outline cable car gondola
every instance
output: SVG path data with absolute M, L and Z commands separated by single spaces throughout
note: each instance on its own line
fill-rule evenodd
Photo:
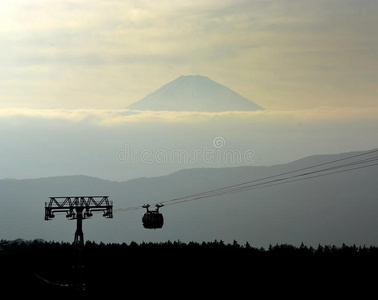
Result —
M 147 210 L 144 214 L 142 218 L 142 221 L 144 228 L 149 229 L 159 229 L 163 227 L 164 220 L 163 215 L 159 212 L 159 208 L 163 206 L 164 205 L 160 204 L 155 205 L 156 209 L 157 210 L 149 210 L 150 205 L 149 204 L 141 206 Z

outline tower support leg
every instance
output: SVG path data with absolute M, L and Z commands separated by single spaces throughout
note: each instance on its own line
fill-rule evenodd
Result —
M 74 242 L 74 246 L 76 246 L 78 253 L 78 260 L 77 265 L 74 266 L 75 269 L 77 269 L 78 275 L 78 284 L 77 286 L 78 290 L 84 292 L 85 290 L 84 278 L 83 267 L 84 269 L 83 262 L 83 257 L 84 237 L 82 228 L 83 212 L 83 208 L 78 208 L 77 206 L 76 210 L 77 220 L 77 227 L 75 233 Z
M 83 213 L 83 209 L 81 208 L 76 208 L 77 218 L 77 226 L 74 239 L 74 245 L 78 246 L 80 247 L 84 245 L 84 240 L 82 227 Z

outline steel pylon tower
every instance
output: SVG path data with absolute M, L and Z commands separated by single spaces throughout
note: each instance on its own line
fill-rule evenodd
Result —
M 113 218 L 113 206 L 112 201 L 108 201 L 109 196 L 74 196 L 72 197 L 50 197 L 50 201 L 45 203 L 45 220 L 50 220 L 55 217 L 54 213 L 59 212 L 65 212 L 67 218 L 73 220 L 77 219 L 77 226 L 74 238 L 74 244 L 77 246 L 84 246 L 84 236 L 82 228 L 82 220 L 91 217 L 95 211 L 102 211 L 104 217 L 109 218 Z
M 74 196 L 72 197 L 50 197 L 50 201 L 45 203 L 45 220 L 50 220 L 55 217 L 54 213 L 66 213 L 66 218 L 73 220 L 77 219 L 77 227 L 76 229 L 73 243 L 76 247 L 78 251 L 78 256 L 79 261 L 73 267 L 78 270 L 78 284 L 75 286 L 84 293 L 85 287 L 83 276 L 83 255 L 84 237 L 82 227 L 82 220 L 93 216 L 93 212 L 102 211 L 105 218 L 113 218 L 113 202 L 108 200 L 109 196 Z

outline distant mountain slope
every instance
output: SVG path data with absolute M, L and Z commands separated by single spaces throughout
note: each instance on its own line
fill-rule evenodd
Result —
M 308 245 L 339 245 L 343 243 L 361 245 L 378 245 L 378 204 L 376 182 L 378 175 L 378 166 L 374 167 L 271 186 L 182 203 L 161 208 L 166 221 L 162 230 L 147 230 L 142 227 L 141 220 L 143 210 L 122 211 L 118 209 L 165 201 L 245 182 L 268 177 L 347 157 L 357 153 L 341 153 L 343 154 L 313 156 L 287 164 L 265 167 L 256 166 L 206 169 L 187 169 L 165 176 L 150 178 L 141 178 L 123 182 L 115 182 L 84 176 L 69 176 L 22 180 L 0 180 L 0 239 L 33 238 L 41 238 L 45 240 L 72 241 L 76 222 L 67 220 L 64 215 L 57 215 L 55 219 L 47 222 L 43 219 L 45 202 L 52 196 L 97 195 L 108 195 L 114 203 L 114 219 L 104 219 L 101 214 L 96 214 L 90 219 L 84 221 L 84 239 L 108 242 L 154 241 L 181 240 L 186 242 L 193 241 L 197 242 L 219 240 L 231 242 L 235 239 L 241 243 L 248 242 L 257 247 L 285 243 L 298 245 L 302 242 Z
M 201 111 L 206 112 L 229 111 L 247 111 L 262 110 L 263 108 L 228 88 L 204 76 L 194 75 L 188 76 L 181 76 L 148 95 L 142 99 L 128 106 L 129 109 L 141 110 L 166 111 Z

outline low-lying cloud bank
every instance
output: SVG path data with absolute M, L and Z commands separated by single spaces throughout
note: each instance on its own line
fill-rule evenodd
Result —
M 74 122 L 80 122 L 85 120 L 97 125 L 104 126 L 118 126 L 127 123 L 149 123 L 154 122 L 177 123 L 206 122 L 206 121 L 222 119 L 224 120 L 235 119 L 247 121 L 276 122 L 288 121 L 307 122 L 350 122 L 374 120 L 378 120 L 378 107 L 364 108 L 341 108 L 326 107 L 308 110 L 301 110 L 273 111 L 269 110 L 248 112 L 244 111 L 204 112 L 183 112 L 161 111 L 142 111 L 126 109 L 114 110 L 90 109 L 77 109 L 73 110 L 63 109 L 27 109 L 20 108 L 0 109 L 0 119 L 10 119 L 24 117 L 35 119 L 49 119 L 64 120 Z
M 337 153 L 377 148 L 378 116 L 378 108 L 322 108 L 310 110 L 238 112 L 234 111 L 216 113 L 118 110 L 78 109 L 73 110 L 61 109 L 18 109 L 0 109 L 0 136 L 2 143 L 0 151 L 0 178 L 31 178 L 64 175 L 82 174 L 120 181 L 143 176 L 159 176 L 188 168 L 229 167 L 245 165 L 269 165 L 289 162 L 309 155 L 331 153 Z

